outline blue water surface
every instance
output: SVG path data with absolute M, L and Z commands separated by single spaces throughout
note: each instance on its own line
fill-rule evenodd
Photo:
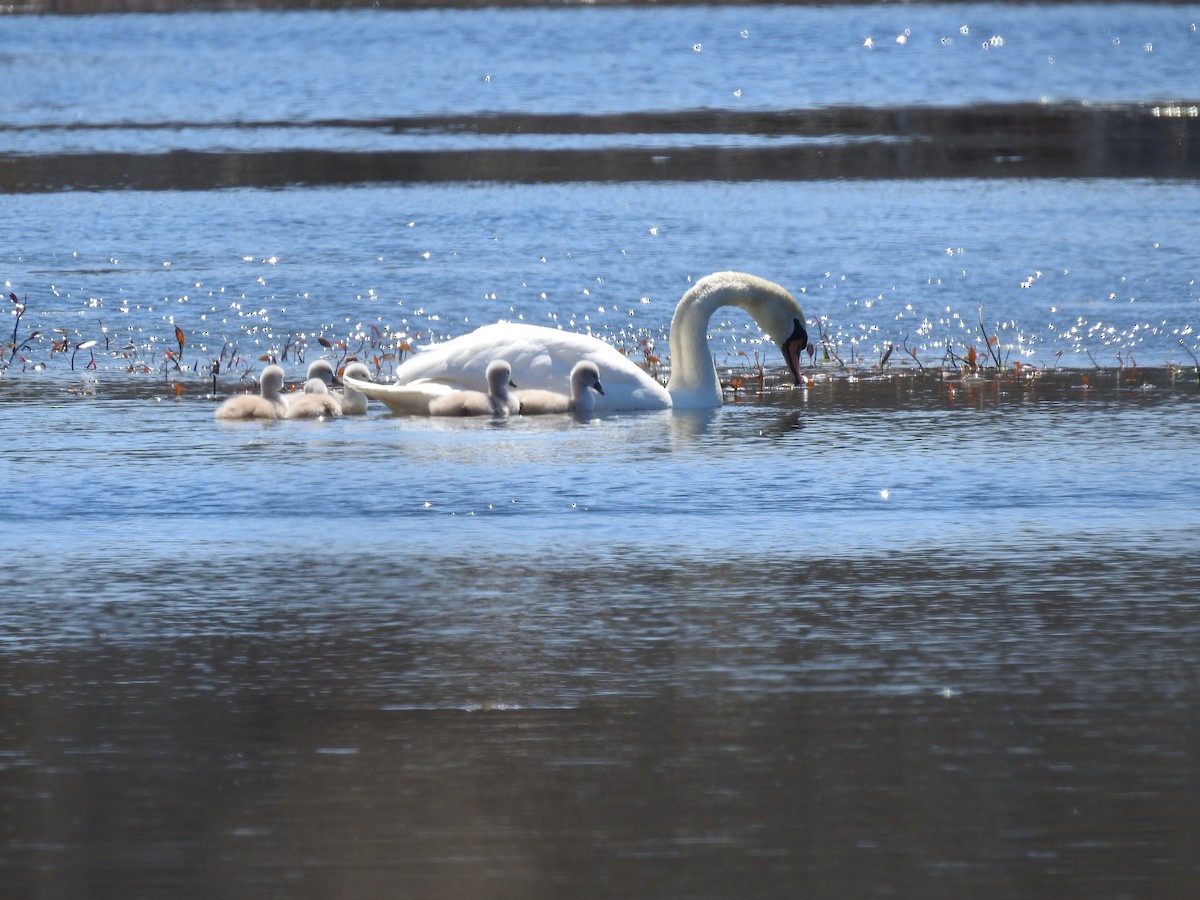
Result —
M 1200 198 L 1188 138 L 1200 87 L 1196 5 L 882 5 L 262 12 L 0 17 L 0 273 L 8 316 L 0 325 L 0 894 L 7 897 L 798 897 L 1190 896 L 1200 875 L 1198 666 L 1200 354 Z M 665 352 L 674 303 L 697 277 L 729 268 L 782 282 L 802 303 L 818 351 L 800 386 L 780 381 L 781 358 L 744 314 L 722 309 L 710 324 L 710 349 L 730 388 L 719 410 L 458 421 L 395 417 L 382 408 L 327 422 L 218 423 L 213 409 L 277 358 L 294 384 L 314 358 L 362 358 L 384 379 L 406 352 L 503 318 L 593 333 L 640 359 Z M 841 177 L 722 177 L 721 156 L 703 178 L 626 178 L 601 166 L 556 177 L 338 180 L 339 168 L 378 151 L 548 150 L 547 168 L 570 150 L 649 145 L 666 163 L 693 147 L 764 151 L 808 141 L 818 150 L 859 142 L 888 164 Z M 978 153 L 985 166 L 906 178 L 903 155 L 927 137 L 784 133 L 751 125 L 667 135 L 601 113 L 659 113 L 712 126 L 715 111 L 762 111 L 773 128 L 795 111 L 841 107 L 902 123 L 919 109 L 969 113 L 944 146 Z M 1125 135 L 1146 153 L 1131 174 L 1088 177 L 1079 165 L 1016 177 L 1006 168 L 1044 131 L 1039 109 L 1055 111 L 1050 157 Z M 321 177 L 282 184 L 191 179 L 200 161 L 230 173 L 284 159 Z M 972 131 L 992 104 L 1032 129 Z M 1098 136 L 1081 111 L 1120 105 Z

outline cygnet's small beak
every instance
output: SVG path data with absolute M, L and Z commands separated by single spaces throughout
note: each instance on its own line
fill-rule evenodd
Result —
M 783 341 L 781 348 L 783 355 L 796 384 L 801 384 L 800 364 L 801 356 L 807 349 L 809 345 L 807 329 L 799 318 L 793 318 L 794 327 L 790 336 Z
M 510 379 L 508 383 L 508 386 L 512 388 L 517 388 L 518 386 L 515 382 Z
M 598 379 L 592 386 L 598 393 L 602 395 L 605 393 L 601 383 Z

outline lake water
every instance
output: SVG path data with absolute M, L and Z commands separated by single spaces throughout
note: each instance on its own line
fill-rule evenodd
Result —
M 0 375 L 0 477 L 5 488 L 0 600 L 0 894 L 16 897 L 1185 897 L 1200 883 L 1200 623 L 1200 471 L 1197 466 L 1200 242 L 1200 6 L 955 5 L 375 10 L 75 16 L 0 15 L 0 258 L 10 312 Z M 592 332 L 636 354 L 665 346 L 670 313 L 691 279 L 728 267 L 762 274 L 796 292 L 822 345 L 804 388 L 776 384 L 782 362 L 744 315 L 723 310 L 710 329 L 715 361 L 742 385 L 720 411 L 485 421 L 405 419 L 384 411 L 326 422 L 216 423 L 214 405 L 278 357 L 294 382 L 313 358 L 359 356 L 385 379 L 405 350 L 504 317 Z M 972 348 L 993 369 L 969 377 L 962 364 Z

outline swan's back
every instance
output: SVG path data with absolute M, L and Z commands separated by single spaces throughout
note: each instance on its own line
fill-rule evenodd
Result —
M 483 326 L 468 334 L 422 350 L 397 368 L 397 381 L 401 386 L 423 379 L 462 388 L 473 388 L 480 383 L 489 362 L 502 358 L 511 364 L 513 380 L 524 390 L 537 389 L 561 394 L 575 364 L 590 360 L 604 373 L 605 396 L 597 399 L 597 409 L 663 409 L 671 407 L 671 399 L 665 388 L 614 347 L 588 335 L 521 323 L 498 323 Z

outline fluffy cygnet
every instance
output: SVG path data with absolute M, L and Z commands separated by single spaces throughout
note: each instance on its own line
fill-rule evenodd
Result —
M 519 413 L 519 405 L 515 395 L 508 390 L 516 385 L 511 382 L 511 367 L 505 360 L 496 360 L 489 364 L 485 373 L 488 386 L 487 393 L 476 391 L 454 391 L 431 401 L 429 405 L 429 414 L 433 416 L 479 416 L 484 415 L 505 416 Z
M 342 415 L 362 415 L 367 412 L 368 404 L 367 396 L 347 383 L 343 382 L 343 391 L 339 394 L 335 392 L 334 396 L 341 400 Z M 362 381 L 371 381 L 371 375 L 368 366 L 361 362 L 355 362 L 346 366 L 343 372 L 343 379 L 348 377 Z
M 295 393 L 288 398 L 286 418 L 293 419 L 332 418 L 342 415 L 341 402 L 330 393 L 324 381 L 318 376 L 305 382 L 303 392 Z
M 267 419 L 280 419 L 286 415 L 286 406 L 281 393 L 284 381 L 284 370 L 277 365 L 269 365 L 263 370 L 260 380 L 260 394 L 242 394 L 229 398 L 218 407 L 215 413 L 216 418 L 224 420 Z
M 290 407 L 293 402 L 302 399 L 306 393 L 314 393 L 316 390 L 315 385 L 311 390 L 309 384 L 315 380 L 320 382 L 328 389 L 332 389 L 335 379 L 335 371 L 333 366 L 328 360 L 320 359 L 311 363 L 308 367 L 304 384 L 296 391 L 284 392 L 283 397 L 284 403 Z
M 522 415 L 530 415 L 560 413 L 574 413 L 578 415 L 588 415 L 593 411 L 595 404 L 595 397 L 591 390 L 603 395 L 604 391 L 600 381 L 599 370 L 595 363 L 588 361 L 581 361 L 574 366 L 570 375 L 570 396 L 551 391 L 541 390 L 518 390 L 516 394 Z

